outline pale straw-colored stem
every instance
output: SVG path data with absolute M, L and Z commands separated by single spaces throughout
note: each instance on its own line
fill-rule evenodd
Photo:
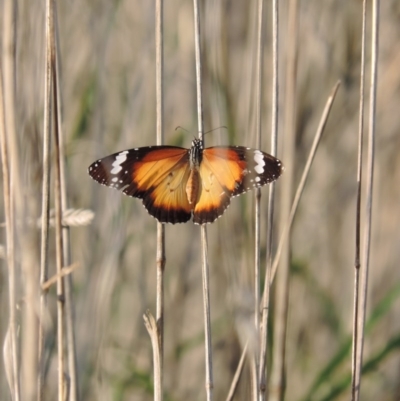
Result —
M 51 115 L 52 111 L 51 96 L 51 85 L 52 81 L 51 66 L 51 30 L 53 25 L 52 20 L 52 0 L 46 0 L 46 25 L 45 30 L 46 52 L 44 88 L 44 118 L 43 141 L 43 165 L 42 188 L 42 212 L 41 235 L 40 272 L 40 287 L 48 280 L 48 244 L 49 240 L 50 182 L 50 158 L 51 136 Z M 43 400 L 44 375 L 44 339 L 45 335 L 44 330 L 44 318 L 47 305 L 47 292 L 43 291 L 40 296 L 38 346 L 38 364 L 39 368 L 38 377 L 38 392 L 37 401 Z
M 362 166 L 363 146 L 364 124 L 365 83 L 365 60 L 366 38 L 366 0 L 363 0 L 362 17 L 361 50 L 360 90 L 359 109 L 358 146 L 357 175 L 357 190 L 356 211 L 355 234 L 354 289 L 353 312 L 353 323 L 352 356 L 352 399 L 355 399 L 357 390 L 356 389 L 357 354 L 358 322 L 359 309 L 360 281 L 360 260 L 361 226 L 361 212 Z
M 207 401 L 211 401 L 213 396 L 213 375 L 212 352 L 210 308 L 209 279 L 208 246 L 206 225 L 201 225 L 201 232 L 202 260 L 203 305 L 204 307 L 205 344 L 205 370 L 206 376 L 205 380 L 206 394 Z M 200 33 L 200 16 L 198 0 L 193 0 L 194 8 L 194 27 L 195 49 L 196 82 L 197 94 L 198 135 L 200 139 L 204 142 L 203 110 L 202 101 L 202 79 L 201 74 L 202 68 L 201 64 Z
M 285 60 L 286 71 L 284 101 L 285 106 L 282 132 L 284 137 L 283 146 L 281 153 L 285 168 L 284 177 L 280 184 L 281 192 L 279 217 L 281 228 L 288 221 L 293 194 L 293 183 L 295 152 L 296 122 L 296 95 L 297 45 L 297 18 L 297 10 L 298 0 L 289 0 L 287 25 L 287 33 L 286 37 L 290 39 L 285 47 L 286 51 Z M 290 235 L 285 243 L 275 285 L 274 319 L 273 330 L 274 346 L 272 350 L 272 362 L 269 389 L 269 401 L 278 401 L 283 398 L 285 371 L 286 338 L 289 285 L 290 257 Z
M 9 346 L 11 364 L 10 371 L 11 381 L 10 385 L 13 401 L 19 401 L 21 397 L 20 392 L 20 370 L 18 362 L 17 330 L 16 319 L 16 281 L 15 244 L 14 240 L 15 232 L 15 211 L 18 216 L 18 203 L 21 202 L 21 189 L 19 185 L 20 173 L 17 140 L 17 134 L 15 124 L 15 91 L 16 87 L 15 70 L 16 32 L 16 2 L 11 0 L 5 0 L 3 4 L 3 44 L 2 61 L 3 65 L 2 100 L 3 117 L 2 128 L 4 136 L 4 150 L 9 152 L 9 163 L 7 163 L 9 169 L 8 178 L 8 185 L 9 197 L 8 210 L 4 210 L 8 214 L 9 224 L 7 232 L 7 251 L 8 271 L 9 293 L 9 323 L 8 330 Z
M 275 190 L 275 184 L 271 183 L 269 190 L 268 205 L 268 220 L 266 246 L 266 264 L 265 281 L 263 293 L 261 317 L 260 338 L 259 382 L 259 400 L 265 400 L 268 393 L 267 384 L 268 386 L 267 377 L 268 375 L 266 370 L 267 362 L 268 329 L 267 325 L 269 312 L 270 284 L 272 257 L 273 223 Z M 279 111 L 279 69 L 278 58 L 279 50 L 278 46 L 279 42 L 278 38 L 279 28 L 279 19 L 278 4 L 277 0 L 272 0 L 272 47 L 273 51 L 272 64 L 273 75 L 272 80 L 272 107 L 271 130 L 271 155 L 277 155 L 277 149 L 278 123 Z
M 59 118 L 58 113 L 59 107 L 58 102 L 59 98 L 57 93 L 56 78 L 55 49 L 54 1 L 51 7 L 52 20 L 50 33 L 51 53 L 51 68 L 52 80 L 51 84 L 53 97 L 54 106 L 52 115 L 54 116 L 55 160 L 55 184 L 54 188 L 55 210 L 55 233 L 56 255 L 57 283 L 57 354 L 58 376 L 58 401 L 64 401 L 66 393 L 70 394 L 70 387 L 66 389 L 65 370 L 64 339 L 65 324 L 64 323 L 64 307 L 65 303 L 64 282 L 62 271 L 64 259 L 63 253 L 62 216 L 61 181 L 61 164 L 59 139 L 60 135 L 59 129 Z
M 364 220 L 365 225 L 364 232 L 360 277 L 360 288 L 359 309 L 357 327 L 356 356 L 353 400 L 358 401 L 360 392 L 363 354 L 364 334 L 365 321 L 367 301 L 368 279 L 370 250 L 371 244 L 372 206 L 373 194 L 374 158 L 375 150 L 376 95 L 377 91 L 378 63 L 379 35 L 379 8 L 380 4 L 379 0 L 374 0 L 372 4 L 372 25 L 371 48 L 371 67 L 370 92 L 368 138 L 367 165 L 367 173 L 366 204 Z
M 166 262 L 165 237 L 165 225 L 157 222 L 157 254 L 156 258 L 157 278 L 157 297 L 156 324 L 155 328 L 157 336 L 157 350 L 154 349 L 155 343 L 153 344 L 154 384 L 154 400 L 159 401 L 163 400 L 163 366 L 164 344 L 164 274 Z M 156 0 L 156 26 L 155 30 L 156 44 L 156 98 L 157 138 L 157 144 L 162 145 L 164 141 L 164 94 L 163 85 L 164 63 L 163 28 L 163 0 Z
M 304 187 L 314 158 L 330 112 L 338 89 L 340 85 L 340 80 L 335 85 L 329 96 L 319 123 L 303 172 L 298 186 L 296 192 L 292 205 L 288 222 L 286 224 L 281 235 L 276 254 L 272 266 L 271 284 L 273 282 L 280 259 L 280 258 L 285 241 L 287 241 L 290 231 Z
M 263 50 L 264 46 L 263 23 L 263 8 L 264 0 L 258 0 L 258 9 L 257 14 L 258 18 L 257 25 L 257 49 L 255 90 L 256 104 L 256 148 L 261 149 L 262 114 L 263 80 Z M 258 337 L 259 333 L 260 319 L 259 307 L 260 303 L 260 284 L 261 280 L 260 275 L 260 214 L 261 191 L 258 187 L 255 192 L 255 208 L 254 212 L 255 226 L 255 243 L 254 250 L 255 254 L 254 265 L 254 305 L 255 329 Z M 254 401 L 258 400 L 259 394 L 259 362 L 258 343 L 257 347 L 253 348 L 255 352 L 251 357 L 251 364 L 253 365 L 250 370 L 252 382 L 252 397 Z
M 8 272 L 9 310 L 9 324 L 4 346 L 4 364 L 13 400 L 20 400 L 19 385 L 19 375 L 17 351 L 16 340 L 16 318 L 15 314 L 16 308 L 15 263 L 15 255 L 14 226 L 13 222 L 14 218 L 13 209 L 11 206 L 10 175 L 10 164 L 8 155 L 6 127 L 4 108 L 3 74 L 0 63 L 0 139 L 1 155 L 3 178 L 3 188 L 4 210 L 6 225 L 6 256 Z
M 242 354 L 233 378 L 231 384 L 226 400 L 227 401 L 232 401 L 234 398 L 236 389 L 239 382 L 240 377 L 243 370 L 246 355 L 248 346 L 247 342 L 242 351 Z

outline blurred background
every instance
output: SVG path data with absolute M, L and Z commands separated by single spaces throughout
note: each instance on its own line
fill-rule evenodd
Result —
M 80 264 L 73 274 L 80 391 L 83 400 L 152 400 L 152 346 L 141 316 L 148 309 L 155 315 L 156 273 L 156 223 L 138 201 L 96 184 L 87 174 L 87 167 L 97 158 L 129 148 L 156 144 L 155 61 L 155 10 L 153 1 L 91 1 L 57 2 L 62 96 L 63 130 L 67 153 L 68 207 L 91 209 L 96 213 L 92 225 L 71 228 L 72 261 Z M 339 352 L 346 354 L 352 329 L 356 191 L 357 145 L 362 3 L 358 0 L 299 1 L 295 178 L 297 185 L 328 95 L 338 79 L 342 82 L 296 216 L 291 239 L 291 261 L 288 327 L 287 331 L 286 400 L 349 399 L 350 353 L 340 363 L 334 361 Z M 400 400 L 400 156 L 399 114 L 400 94 L 400 1 L 381 1 L 376 129 L 376 154 L 368 310 L 374 318 L 367 332 L 364 361 L 371 363 L 362 380 L 362 400 Z M 206 136 L 206 145 L 231 144 L 255 147 L 255 60 L 257 16 L 256 1 L 243 2 L 222 0 L 201 2 L 205 130 L 223 127 Z M 252 323 L 254 244 L 254 193 L 234 199 L 224 216 L 208 227 L 215 400 L 225 399 L 242 350 L 243 322 Z M 200 237 L 200 228 L 190 223 L 166 227 L 165 339 L 165 400 L 204 400 L 204 348 Z M 17 11 L 16 120 L 25 205 L 32 219 L 40 217 L 41 195 L 45 41 L 44 1 L 19 2 Z M 193 5 L 191 1 L 171 0 L 165 3 L 164 41 L 165 49 L 165 144 L 189 147 L 197 128 L 193 25 Z M 272 20 L 270 3 L 266 1 L 262 133 L 262 150 L 270 152 L 272 57 Z M 281 71 L 278 157 L 282 159 L 286 50 L 293 39 L 288 32 L 288 1 L 280 2 L 279 66 Z M 55 289 L 49 295 L 50 321 L 46 335 L 47 372 L 46 401 L 56 397 L 55 318 Z M 8 316 L 7 267 L 3 261 L 0 276 L 0 336 L 4 339 Z M 268 188 L 262 189 L 262 268 L 265 264 L 265 236 Z M 249 369 L 246 365 L 235 400 L 250 399 Z M 10 399 L 3 365 L 0 369 L 0 399 Z M 19 300 L 19 314 L 24 308 L 24 274 L 19 272 Z M 39 257 L 39 230 L 33 230 L 32 258 Z M 368 41 L 366 87 L 369 93 L 370 45 Z M 280 189 L 284 174 L 277 184 L 276 210 L 279 214 Z M 50 239 L 52 270 L 54 266 L 54 239 Z M 0 213 L 4 222 L 3 198 Z M 368 8 L 368 36 L 371 18 Z M 6 242 L 1 230 L 0 244 Z

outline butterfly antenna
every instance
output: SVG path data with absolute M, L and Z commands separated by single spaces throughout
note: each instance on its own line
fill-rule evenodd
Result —
M 215 128 L 208 131 L 204 133 L 204 135 L 208 134 L 214 131 L 221 129 L 227 129 L 225 130 L 229 129 L 225 126 L 222 126 Z
M 189 133 L 189 131 L 181 126 L 178 125 L 175 129 L 176 132 L 178 129 L 185 131 L 187 133 Z

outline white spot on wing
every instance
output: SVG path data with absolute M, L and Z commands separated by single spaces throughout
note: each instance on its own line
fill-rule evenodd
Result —
M 257 163 L 255 167 L 254 168 L 257 174 L 261 174 L 265 171 L 264 170 L 265 163 L 263 154 L 258 150 L 255 150 L 254 153 L 254 161 Z
M 127 160 L 127 156 L 128 152 L 127 150 L 120 152 L 116 157 L 115 161 L 112 164 L 113 169 L 109 172 L 112 174 L 118 174 L 122 169 L 121 164 L 125 162 Z

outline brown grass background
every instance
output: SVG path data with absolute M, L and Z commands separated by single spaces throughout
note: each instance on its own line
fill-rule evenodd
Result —
M 118 1 L 92 0 L 57 3 L 60 45 L 63 127 L 67 151 L 68 207 L 92 209 L 96 214 L 91 226 L 71 228 L 72 260 L 80 265 L 73 275 L 80 389 L 82 400 L 152 400 L 152 363 L 151 344 L 141 318 L 146 309 L 155 310 L 156 244 L 156 224 L 139 202 L 96 184 L 87 176 L 87 166 L 97 158 L 127 148 L 155 144 L 155 66 L 154 1 Z M 358 0 L 308 0 L 299 2 L 296 161 L 297 183 L 328 94 L 338 78 L 342 83 L 308 181 L 292 231 L 292 255 L 287 342 L 286 400 L 303 400 L 316 378 L 344 345 L 352 329 L 358 109 L 362 2 Z M 376 124 L 376 154 L 369 295 L 369 312 L 384 302 L 384 310 L 366 336 L 364 361 L 379 354 L 395 338 L 398 344 L 377 360 L 363 378 L 361 396 L 363 400 L 400 400 L 400 297 L 400 156 L 400 1 L 381 1 L 379 69 Z M 204 66 L 204 114 L 206 131 L 224 125 L 228 126 L 205 137 L 208 144 L 237 144 L 255 147 L 254 67 L 256 36 L 256 2 L 222 1 L 202 2 L 202 46 Z M 224 400 L 241 353 L 239 321 L 251 306 L 253 253 L 253 193 L 233 200 L 224 216 L 208 228 L 209 243 L 215 388 L 214 400 Z M 199 227 L 189 224 L 166 227 L 167 256 L 165 298 L 165 400 L 204 400 L 204 359 Z M 24 203 L 32 219 L 40 217 L 44 78 L 44 3 L 36 0 L 18 3 L 17 26 L 17 77 L 16 121 L 23 182 Z M 193 26 L 193 6 L 190 1 L 172 0 L 165 3 L 165 131 L 167 144 L 188 146 L 196 132 L 196 103 Z M 263 150 L 268 151 L 271 114 L 271 9 L 267 1 L 264 72 Z M 55 320 L 55 292 L 49 294 L 49 323 L 46 334 L 46 355 L 47 361 L 46 400 L 56 399 Z M 324 398 L 351 370 L 350 355 L 330 374 L 323 376 L 323 384 L 308 399 L 349 399 L 349 388 L 335 398 Z M 285 108 L 284 75 L 287 44 L 293 39 L 287 33 L 287 1 L 280 2 L 280 114 Z M 4 338 L 8 316 L 7 268 L 3 261 L 0 276 L 0 336 Z M 19 331 L 23 333 L 24 272 L 17 270 Z M 236 400 L 249 399 L 249 372 L 245 367 Z M 267 189 L 262 190 L 262 256 L 265 252 L 265 225 Z M 3 366 L 0 370 L 0 400 L 10 399 Z M 30 257 L 38 263 L 39 231 L 32 229 L 33 245 Z M 54 274 L 54 239 L 50 241 L 52 270 Z M 367 51 L 367 80 L 369 76 L 370 44 Z M 391 291 L 397 291 L 391 301 L 384 301 Z M 191 133 L 174 129 L 180 125 Z M 279 181 L 276 204 L 279 210 Z

